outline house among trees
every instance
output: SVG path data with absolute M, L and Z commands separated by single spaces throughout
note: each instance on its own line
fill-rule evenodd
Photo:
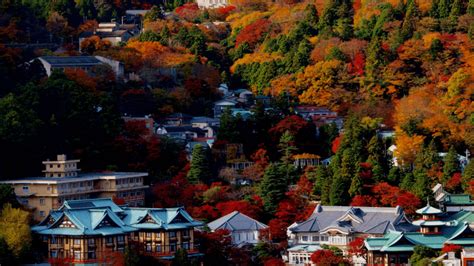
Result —
M 131 206 L 143 206 L 145 198 L 145 190 L 149 187 L 144 184 L 144 179 L 149 173 L 129 172 L 80 173 L 77 165 L 81 160 L 68 160 L 65 154 L 57 155 L 57 159 L 53 161 L 47 160 L 42 162 L 45 166 L 44 177 L 29 177 L 21 179 L 1 181 L 0 183 L 9 184 L 14 188 L 15 194 L 19 201 L 24 207 L 32 210 L 34 219 L 38 221 L 44 219 L 51 209 L 58 209 L 65 201 L 70 200 L 96 198 L 116 198 L 123 199 L 125 203 Z
M 323 206 L 318 204 L 308 220 L 299 223 L 295 223 L 288 227 L 289 240 L 288 259 L 290 265 L 301 265 L 310 263 L 310 257 L 313 252 L 322 249 L 321 245 L 326 245 L 336 247 L 340 249 L 346 254 L 350 243 L 357 238 L 361 238 L 377 236 L 382 236 L 391 231 L 410 231 L 415 229 L 407 218 L 402 208 L 398 207 L 393 208 L 385 207 L 363 207 L 341 206 Z
M 474 200 L 472 200 L 471 196 L 467 194 L 452 194 L 445 191 L 442 185 L 438 183 L 432 190 L 434 194 L 435 200 L 444 212 L 456 212 L 462 210 L 470 211 L 474 211 Z
M 408 265 L 410 257 L 414 252 L 419 254 L 420 250 L 431 251 L 434 255 L 434 251 L 446 251 L 447 247 L 452 246 L 460 253 L 456 263 L 451 265 L 474 265 L 474 254 L 468 248 L 474 246 L 474 213 L 470 211 L 466 211 L 462 210 L 458 212 L 449 214 L 442 211 L 427 204 L 426 206 L 416 211 L 422 218 L 412 223 L 419 226 L 419 232 L 388 231 L 384 236 L 380 237 L 369 238 L 365 240 L 365 246 L 368 250 L 367 261 L 369 265 Z M 411 265 L 415 262 L 410 261 Z M 458 251 L 465 249 L 461 252 Z
M 216 8 L 226 6 L 230 3 L 229 2 L 228 0 L 197 0 L 196 2 L 200 8 Z
M 63 57 L 57 56 L 43 56 L 37 58 L 44 68 L 48 77 L 56 70 L 60 71 L 64 71 L 66 69 L 79 70 L 83 70 L 90 74 L 94 67 L 107 66 L 111 68 L 117 78 L 124 77 L 124 67 L 122 63 L 118 61 L 110 59 L 100 56 L 67 56 Z
M 103 23 L 99 23 L 97 28 L 96 28 L 91 32 L 84 32 L 80 34 L 79 39 L 79 47 L 81 47 L 81 43 L 87 38 L 94 36 L 98 36 L 101 40 L 110 42 L 110 44 L 115 46 L 121 43 L 126 42 L 135 35 L 139 33 L 140 31 L 137 25 L 133 24 L 119 24 L 113 21 L 111 22 Z
M 36 226 L 32 227 L 33 232 L 41 236 L 47 246 L 48 256 L 52 264 L 62 262 L 97 264 L 97 263 L 112 264 L 122 255 L 127 247 L 133 247 L 131 252 L 154 257 L 161 260 L 172 260 L 177 250 L 182 249 L 186 250 L 189 256 L 202 256 L 197 250 L 194 238 L 194 228 L 202 225 L 202 222 L 196 221 L 182 208 L 143 208 L 119 207 L 110 199 L 103 199 L 67 200 L 58 210 L 53 211 Z
M 209 223 L 208 227 L 214 232 L 221 229 L 228 230 L 231 234 L 232 244 L 240 246 L 243 246 L 247 244 L 255 245 L 259 242 L 260 230 L 269 228 L 268 226 L 238 211 L 234 211 L 216 220 Z

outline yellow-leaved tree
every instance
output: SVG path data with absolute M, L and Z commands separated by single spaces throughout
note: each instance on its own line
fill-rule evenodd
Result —
M 9 249 L 12 251 L 15 256 L 18 256 L 31 245 L 32 238 L 29 223 L 29 219 L 30 217 L 28 212 L 18 208 L 14 208 L 8 203 L 3 206 L 0 217 L 0 238 L 3 238 L 7 244 Z

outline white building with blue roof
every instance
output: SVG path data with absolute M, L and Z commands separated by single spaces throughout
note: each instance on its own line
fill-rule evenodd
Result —
M 232 244 L 242 246 L 249 244 L 253 245 L 259 243 L 260 230 L 269 228 L 268 226 L 248 216 L 237 211 L 234 211 L 212 222 L 208 223 L 208 227 L 213 231 L 222 230 L 220 229 L 227 230 L 231 233 Z
M 322 245 L 334 246 L 340 248 L 344 253 L 347 249 L 349 243 L 358 237 L 381 236 L 390 231 L 412 231 L 418 228 L 412 225 L 405 215 L 402 208 L 398 207 L 393 208 L 385 207 L 366 207 L 344 206 L 323 206 L 318 204 L 309 219 L 302 222 L 292 224 L 288 229 L 289 242 L 288 255 L 288 260 L 290 265 L 305 265 L 309 263 L 311 254 L 318 250 L 322 249 Z M 364 264 L 364 260 L 360 258 L 354 258 L 359 264 Z

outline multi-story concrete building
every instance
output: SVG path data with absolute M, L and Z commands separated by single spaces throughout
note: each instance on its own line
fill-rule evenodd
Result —
M 66 201 L 58 210 L 53 211 L 36 226 L 32 228 L 33 233 L 38 234 L 47 246 L 49 262 L 53 264 L 64 262 L 83 265 L 115 265 L 114 260 L 122 254 L 127 246 L 141 254 L 154 257 L 161 260 L 172 260 L 176 251 L 180 249 L 185 249 L 190 257 L 201 256 L 194 242 L 194 228 L 204 223 L 195 220 L 182 208 L 142 208 L 120 207 L 110 199 L 89 199 L 87 200 L 76 200 Z
M 136 172 L 114 172 L 92 173 L 81 173 L 77 166 L 80 160 L 67 160 L 66 155 L 58 155 L 56 161 L 44 161 L 45 169 L 45 177 L 29 177 L 21 179 L 2 181 L 1 183 L 12 185 L 19 202 L 26 207 L 32 210 L 34 219 L 38 221 L 44 219 L 52 209 L 58 209 L 66 200 L 96 198 L 112 198 L 123 199 L 125 203 L 131 206 L 140 206 L 144 205 L 145 190 L 148 186 L 144 184 L 144 178 L 149 174 Z

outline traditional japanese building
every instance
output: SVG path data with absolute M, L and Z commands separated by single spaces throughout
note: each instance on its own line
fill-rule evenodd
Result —
M 462 257 L 457 258 L 459 265 L 474 265 L 474 257 L 472 253 L 472 247 L 474 247 L 474 212 L 464 210 L 454 213 L 445 213 L 427 204 L 427 205 L 416 212 L 421 215 L 421 219 L 412 223 L 419 226 L 419 232 L 411 232 L 389 231 L 383 237 L 367 238 L 365 241 L 365 246 L 368 250 L 367 261 L 369 265 L 409 265 L 409 259 L 413 252 L 415 246 L 419 245 L 431 248 L 437 250 L 441 250 L 445 244 L 453 244 L 461 246 L 464 249 L 461 254 Z
M 310 257 L 313 252 L 322 249 L 321 245 L 327 245 L 337 247 L 346 252 L 349 243 L 358 237 L 381 236 L 390 231 L 408 231 L 416 229 L 406 217 L 402 208 L 398 207 L 393 208 L 383 207 L 363 207 L 341 206 L 327 206 L 317 205 L 309 219 L 300 223 L 295 223 L 288 228 L 289 241 L 288 256 L 288 261 L 290 265 L 307 265 L 310 261 Z M 356 258 L 361 264 L 365 264 L 364 258 Z
M 161 260 L 172 260 L 177 249 L 185 249 L 190 256 L 202 256 L 198 253 L 194 240 L 194 227 L 203 225 L 202 223 L 193 219 L 183 208 L 143 208 L 121 207 L 117 205 L 110 199 L 90 199 L 86 200 L 76 200 L 66 201 L 57 211 L 52 211 L 45 219 L 32 229 L 33 233 L 40 235 L 47 246 L 49 262 L 60 261 L 65 261 L 77 264 L 97 264 L 110 262 L 111 257 L 118 256 L 124 251 L 126 247 L 130 247 L 142 254 L 155 257 Z
M 145 190 L 149 187 L 144 184 L 144 178 L 149 174 L 137 172 L 114 172 L 92 173 L 81 173 L 81 170 L 77 167 L 80 160 L 70 160 L 64 155 L 58 155 L 56 160 L 47 160 L 43 162 L 45 168 L 44 173 L 45 177 L 30 177 L 14 180 L 8 180 L 0 182 L 1 183 L 12 185 L 19 202 L 26 208 L 33 212 L 33 218 L 37 221 L 42 221 L 52 209 L 58 209 L 67 200 L 85 199 L 94 198 L 119 198 L 124 200 L 124 202 L 130 206 L 144 206 Z

